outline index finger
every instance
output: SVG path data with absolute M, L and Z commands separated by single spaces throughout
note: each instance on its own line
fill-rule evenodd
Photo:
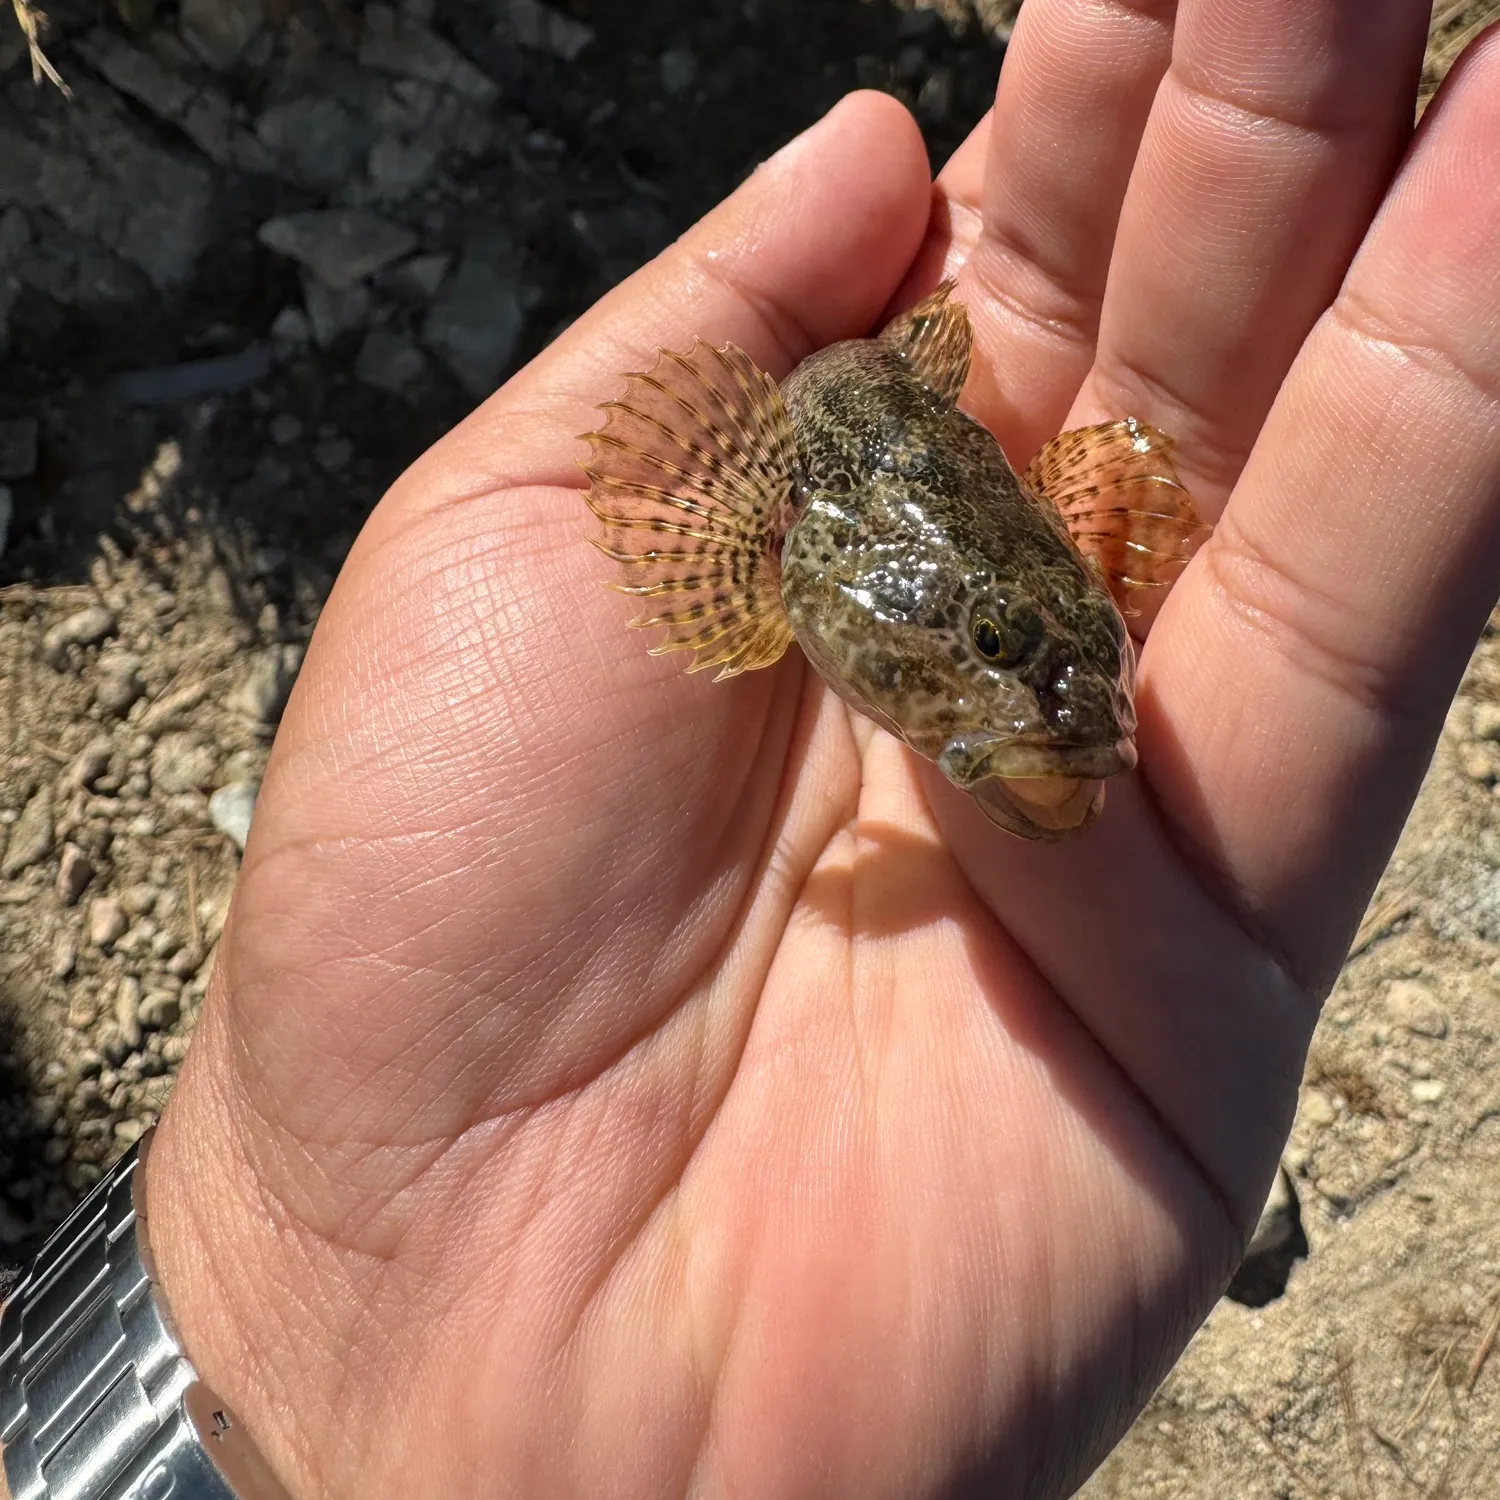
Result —
M 1336 972 L 1358 914 L 1395 841 L 1459 679 L 1500 583 L 1500 33 L 1497 28 L 1474 48 L 1429 116 L 1343 287 L 1292 368 L 1214 537 L 1168 601 L 1142 669 L 1142 763 L 1178 826 L 1223 873 L 1242 912 L 1282 950 L 1295 973 L 1320 989 Z

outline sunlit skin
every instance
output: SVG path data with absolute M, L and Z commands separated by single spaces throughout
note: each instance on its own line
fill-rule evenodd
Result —
M 931 187 L 916 126 L 889 98 L 851 98 L 568 332 L 402 477 L 370 519 L 332 593 L 277 740 L 203 1019 L 152 1156 L 148 1196 L 161 1272 L 189 1351 L 301 1500 L 314 1497 L 785 1496 L 1062 1495 L 1117 1435 L 1220 1292 L 1274 1172 L 1316 1011 L 1401 823 L 1500 575 L 1500 37 L 1490 36 L 1459 69 L 1404 161 L 1428 0 L 1027 0 L 992 116 Z M 1019 463 L 1059 430 L 1130 413 L 1177 437 L 1180 472 L 1216 529 L 1157 617 L 1139 665 L 1137 771 L 1115 778 L 1096 826 L 1059 845 L 1026 844 L 992 827 L 964 792 L 832 697 L 799 656 L 720 685 L 643 652 L 582 534 L 576 435 L 657 347 L 733 341 L 778 379 L 813 348 L 867 332 L 949 273 L 975 320 L 979 346 L 965 401 Z

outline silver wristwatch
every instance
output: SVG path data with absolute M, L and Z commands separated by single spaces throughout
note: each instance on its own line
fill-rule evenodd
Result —
M 232 1415 L 201 1381 L 184 1355 L 156 1284 L 145 1224 L 144 1170 L 150 1131 L 105 1176 L 44 1246 L 0 1313 L 0 1441 L 10 1500 L 286 1500 L 286 1493 Z

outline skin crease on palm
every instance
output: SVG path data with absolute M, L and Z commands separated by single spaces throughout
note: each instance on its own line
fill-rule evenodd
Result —
M 856 95 L 752 177 L 732 199 L 593 310 L 401 478 L 370 520 L 330 598 L 273 753 L 208 1004 L 149 1166 L 150 1225 L 162 1277 L 190 1354 L 300 1499 L 399 1496 L 1061 1496 L 1100 1458 L 1220 1293 L 1275 1170 L 1316 1011 L 1405 815 L 1471 646 L 1500 587 L 1500 35 L 1477 45 L 1409 143 L 1427 0 L 1027 0 L 992 115 L 932 188 L 917 127 L 893 100 Z M 1020 462 L 1058 429 L 1131 413 L 1178 436 L 1183 474 L 1219 527 L 1157 616 L 1140 666 L 1141 764 L 1084 837 L 1041 847 L 1000 834 L 934 771 L 845 711 L 792 652 L 778 667 L 718 686 L 646 655 L 586 538 L 576 437 L 657 347 L 732 340 L 778 377 L 819 345 L 862 334 L 951 271 L 976 322 L 979 349 L 965 401 Z

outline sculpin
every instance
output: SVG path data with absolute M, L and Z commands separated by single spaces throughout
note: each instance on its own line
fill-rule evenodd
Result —
M 1134 654 L 1120 610 L 1131 589 L 1170 586 L 1206 533 L 1170 462 L 1171 439 L 1132 419 L 1063 433 L 1018 477 L 991 433 L 957 407 L 973 347 L 970 320 L 947 283 L 875 338 L 838 343 L 805 359 L 779 386 L 733 345 L 661 352 L 652 372 L 633 375 L 590 442 L 588 505 L 606 528 L 595 544 L 622 567 L 621 591 L 654 602 L 632 625 L 666 630 L 654 652 L 691 650 L 690 672 L 715 666 L 721 678 L 774 663 L 794 638 L 830 688 L 973 795 L 991 821 L 1025 838 L 1056 839 L 1088 825 L 1102 808 L 1105 780 L 1135 766 Z

